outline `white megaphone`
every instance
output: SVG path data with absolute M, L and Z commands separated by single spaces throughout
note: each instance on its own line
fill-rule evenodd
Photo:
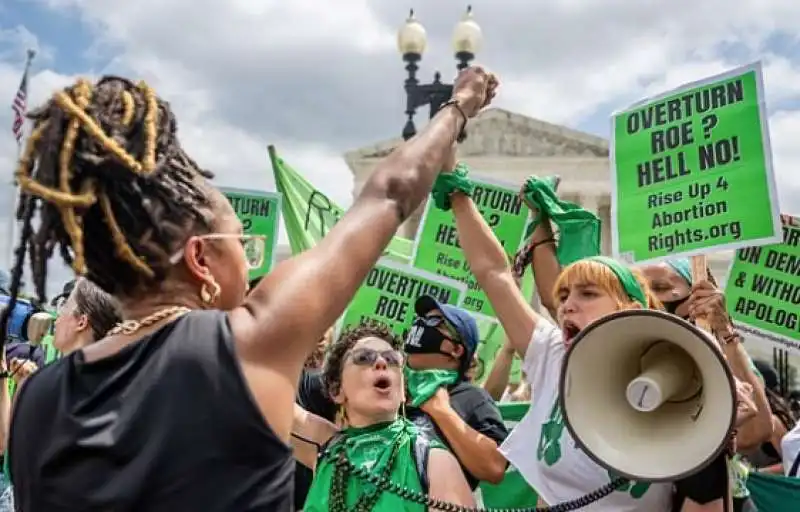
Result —
M 589 325 L 574 339 L 563 364 L 560 383 L 560 399 L 566 426 L 579 447 L 598 464 L 622 477 L 632 480 L 656 482 L 675 481 L 692 475 L 712 462 L 725 448 L 735 424 L 737 408 L 734 380 L 717 342 L 704 332 L 674 315 L 652 310 L 626 310 L 609 315 Z

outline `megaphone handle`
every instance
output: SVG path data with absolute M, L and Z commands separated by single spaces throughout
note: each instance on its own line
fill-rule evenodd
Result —
M 707 257 L 704 255 L 699 255 L 697 256 L 692 256 L 691 259 L 692 281 L 695 282 L 708 279 L 708 272 Z M 697 326 L 709 332 L 710 332 L 710 324 L 707 318 L 703 317 L 704 318 L 695 318 L 695 322 Z

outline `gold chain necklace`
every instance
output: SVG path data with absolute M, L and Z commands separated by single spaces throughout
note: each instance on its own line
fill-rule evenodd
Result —
M 183 306 L 170 306 L 157 311 L 139 320 L 127 320 L 119 323 L 106 334 L 106 336 L 111 336 L 119 334 L 131 335 L 144 328 L 149 327 L 164 319 L 171 317 L 175 315 L 189 313 L 190 309 Z

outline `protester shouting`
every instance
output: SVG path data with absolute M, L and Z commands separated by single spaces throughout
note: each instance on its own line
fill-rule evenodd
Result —
M 480 68 L 464 69 L 454 84 L 453 95 L 422 132 L 396 149 L 377 167 L 348 212 L 316 247 L 278 265 L 245 299 L 249 270 L 262 265 L 264 238 L 245 234 L 229 203 L 179 144 L 176 120 L 170 108 L 148 85 L 114 77 L 103 78 L 94 85 L 84 80 L 55 94 L 52 100 L 30 114 L 34 124 L 15 176 L 24 195 L 21 242 L 12 276 L 11 293 L 18 294 L 24 256 L 31 253 L 34 284 L 43 295 L 47 259 L 56 244 L 73 268 L 119 300 L 125 320 L 104 338 L 35 373 L 21 389 L 12 420 L 9 452 L 16 505 L 27 512 L 72 510 L 159 511 L 291 510 L 294 466 L 289 441 L 297 383 L 304 362 L 326 329 L 338 318 L 399 227 L 427 195 L 451 145 L 463 131 L 466 122 L 491 100 L 497 81 Z
M 458 505 L 474 506 L 474 499 L 455 457 L 438 441 L 429 438 L 416 426 L 398 413 L 405 400 L 402 343 L 384 325 L 367 323 L 346 330 L 331 347 L 324 365 L 323 377 L 328 392 L 338 406 L 343 423 L 341 429 L 297 406 L 292 436 L 295 447 L 295 455 L 304 465 L 314 469 L 314 478 L 307 500 L 301 508 L 306 512 L 344 512 L 348 510 L 373 510 L 377 512 L 424 511 L 429 507 L 389 492 L 381 485 L 375 486 L 353 472 L 357 468 L 379 476 L 407 490 Z M 341 466 L 342 457 L 353 467 Z
M 407 418 L 431 437 L 437 438 L 455 454 L 465 472 L 470 488 L 475 489 L 480 481 L 499 483 L 503 478 L 507 463 L 497 446 L 504 441 L 508 433 L 496 404 L 483 389 L 469 382 L 467 374 L 478 344 L 478 327 L 473 317 L 465 310 L 437 302 L 432 296 L 419 297 L 415 305 L 417 316 L 404 347 L 407 357 L 405 372 L 410 395 L 405 411 Z M 329 421 L 336 422 L 335 408 L 322 378 L 310 371 L 304 372 L 299 389 L 298 403 L 310 412 Z
M 553 235 L 548 218 L 541 218 L 533 234 L 534 248 L 533 260 L 535 277 L 544 270 L 535 264 L 544 262 L 557 278 L 549 293 L 555 312 L 557 327 L 535 312 L 517 286 L 506 253 L 470 198 L 473 187 L 463 166 L 459 165 L 452 173 L 441 176 L 434 188 L 434 198 L 440 208 L 452 208 L 456 220 L 460 243 L 472 271 L 491 303 L 511 343 L 523 360 L 523 369 L 534 391 L 530 410 L 503 445 L 502 450 L 546 503 L 552 505 L 580 498 L 611 484 L 611 475 L 580 450 L 572 439 L 564 423 L 558 400 L 559 379 L 567 347 L 580 331 L 594 321 L 621 310 L 634 309 L 660 309 L 661 305 L 639 273 L 609 258 L 595 257 L 580 260 L 559 271 Z M 667 512 L 673 509 L 673 489 L 671 484 L 632 482 L 593 503 L 592 511 Z M 722 511 L 727 490 L 726 480 L 717 491 L 717 499 L 710 503 L 680 503 L 680 511 Z

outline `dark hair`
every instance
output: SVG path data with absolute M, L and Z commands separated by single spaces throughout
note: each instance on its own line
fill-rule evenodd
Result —
M 79 279 L 76 284 L 73 297 L 76 305 L 75 314 L 85 314 L 92 331 L 94 340 L 100 340 L 116 325 L 123 320 L 118 302 L 114 298 L 86 279 Z
M 80 275 L 85 275 L 103 290 L 115 296 L 129 296 L 152 289 L 165 279 L 171 266 L 170 256 L 188 236 L 199 230 L 210 231 L 213 217 L 210 208 L 210 198 L 205 180 L 213 176 L 198 167 L 181 147 L 177 138 L 177 123 L 168 103 L 158 98 L 149 86 L 117 77 L 103 77 L 94 86 L 84 79 L 57 93 L 44 105 L 28 114 L 34 124 L 15 174 L 22 193 L 18 218 L 22 223 L 21 236 L 11 277 L 10 293 L 14 302 L 19 292 L 25 256 L 30 255 L 33 280 L 39 300 L 44 303 L 48 261 L 57 245 L 63 259 Z M 0 332 L 4 333 L 9 314 L 4 314 L 0 320 Z M 37 213 L 40 221 L 37 229 L 31 221 Z
M 364 321 L 358 325 L 344 330 L 336 341 L 329 346 L 323 366 L 322 377 L 327 391 L 331 397 L 338 393 L 341 383 L 341 379 L 344 361 L 349 353 L 357 342 L 368 337 L 374 337 L 386 341 L 393 349 L 398 350 L 403 346 L 403 341 L 388 328 L 385 324 L 372 321 Z
M 770 388 L 766 387 L 765 389 L 766 395 L 770 409 L 773 415 L 778 418 L 787 430 L 791 430 L 794 428 L 796 421 L 792 412 L 789 406 L 784 399 L 784 398 Z

